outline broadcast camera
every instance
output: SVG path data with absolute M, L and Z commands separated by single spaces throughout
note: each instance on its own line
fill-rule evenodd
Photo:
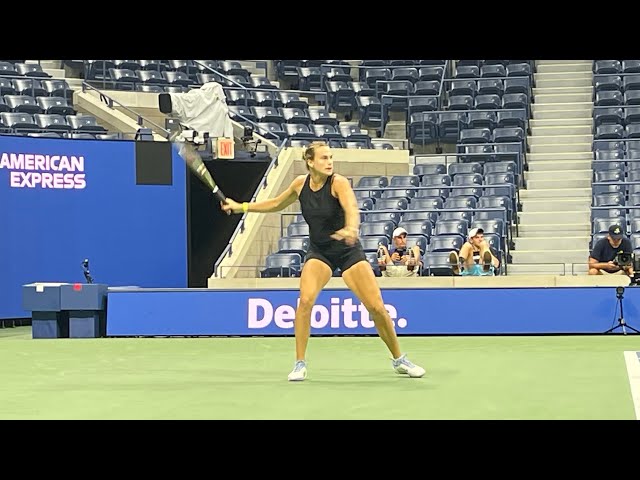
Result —
M 618 252 L 614 261 L 616 265 L 622 268 L 632 266 L 634 266 L 634 270 L 636 270 L 635 266 L 636 260 L 634 253 L 624 252 Z M 640 257 L 638 260 L 640 261 Z
M 621 268 L 625 268 L 631 266 L 633 270 L 633 274 L 631 277 L 630 286 L 640 286 L 640 256 L 633 253 L 627 252 L 619 252 L 614 259 L 614 263 Z

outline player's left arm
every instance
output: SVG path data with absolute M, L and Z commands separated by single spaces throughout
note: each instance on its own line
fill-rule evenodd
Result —
M 336 231 L 331 236 L 334 240 L 343 241 L 348 245 L 354 245 L 358 239 L 358 235 L 360 228 L 360 211 L 358 208 L 358 202 L 349 181 L 341 175 L 335 175 L 333 178 L 333 184 L 331 187 L 332 192 L 339 202 L 344 212 L 344 219 L 345 225 L 341 229 Z
M 340 175 L 335 175 L 333 183 L 335 193 L 345 213 L 345 229 L 358 231 L 360 224 L 360 212 L 355 194 L 348 180 L 344 177 Z

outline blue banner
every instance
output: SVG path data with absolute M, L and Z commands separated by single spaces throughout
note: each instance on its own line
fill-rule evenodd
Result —
M 617 303 L 615 288 L 598 287 L 586 288 L 515 288 L 395 289 L 383 290 L 383 299 L 398 333 L 402 335 L 453 334 L 601 333 L 614 326 Z M 110 291 L 108 295 L 107 335 L 117 336 L 224 335 L 245 336 L 292 335 L 299 292 L 295 290 L 250 291 L 227 291 L 193 289 L 189 290 L 160 291 L 148 290 Z M 319 296 L 311 314 L 312 334 L 333 335 L 376 334 L 369 312 L 349 290 L 324 290 Z M 637 321 L 640 290 L 626 289 L 624 312 L 628 322 Z
M 21 286 L 33 282 L 85 282 L 81 265 L 84 258 L 90 259 L 90 269 L 95 281 L 112 285 L 133 285 L 145 287 L 187 287 L 186 204 L 186 166 L 174 152 L 172 163 L 172 185 L 136 185 L 135 141 L 92 141 L 0 136 L 0 292 L 0 318 L 29 317 L 30 313 L 23 310 L 21 303 Z

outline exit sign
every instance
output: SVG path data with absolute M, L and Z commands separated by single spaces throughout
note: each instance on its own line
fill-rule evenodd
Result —
M 223 137 L 218 137 L 216 141 L 216 157 L 219 159 L 232 159 L 235 157 L 234 152 L 234 142 L 233 138 Z

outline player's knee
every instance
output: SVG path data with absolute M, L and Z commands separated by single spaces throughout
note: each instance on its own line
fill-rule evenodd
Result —
M 308 295 L 302 294 L 300 297 L 300 302 L 299 300 L 298 308 L 302 310 L 311 310 L 314 304 L 314 298 L 312 295 Z
M 367 309 L 371 315 L 375 316 L 380 317 L 386 314 L 386 310 L 383 303 L 382 299 L 378 299 L 367 306 Z
M 590 268 L 588 272 L 589 275 L 598 275 L 600 274 L 599 270 L 594 268 Z

